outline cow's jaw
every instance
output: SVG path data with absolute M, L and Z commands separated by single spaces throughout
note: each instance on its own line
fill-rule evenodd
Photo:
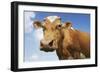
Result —
M 46 46 L 46 48 L 40 48 L 41 51 L 50 52 L 52 52 L 56 49 L 50 49 L 49 47 L 49 50 Z

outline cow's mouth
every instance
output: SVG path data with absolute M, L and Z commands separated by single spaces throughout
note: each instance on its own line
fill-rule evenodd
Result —
M 52 48 L 40 48 L 41 51 L 50 52 L 52 52 L 56 49 Z

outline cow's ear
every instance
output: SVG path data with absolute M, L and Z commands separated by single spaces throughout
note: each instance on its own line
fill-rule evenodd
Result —
M 65 22 L 63 27 L 70 29 L 72 27 L 72 23 L 70 22 Z
M 37 28 L 42 28 L 43 26 L 41 22 L 39 21 L 34 21 L 33 24 L 34 28 L 39 29 Z

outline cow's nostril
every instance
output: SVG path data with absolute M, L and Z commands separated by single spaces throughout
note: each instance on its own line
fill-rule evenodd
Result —
M 43 46 L 43 44 L 44 43 L 40 42 L 40 45 Z
M 49 46 L 52 46 L 53 44 L 53 39 L 49 44 Z

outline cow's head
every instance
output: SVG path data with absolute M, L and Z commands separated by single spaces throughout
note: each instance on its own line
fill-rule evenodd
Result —
M 44 21 L 40 22 L 42 21 L 34 21 L 33 26 L 38 29 L 41 28 L 43 28 L 43 33 L 44 37 L 40 42 L 40 50 L 47 51 L 45 52 L 53 51 L 59 48 L 59 43 L 61 40 L 62 36 L 61 31 L 62 27 L 67 27 L 70 25 L 68 24 L 64 24 L 66 25 L 62 26 L 61 22 L 61 18 L 57 16 L 49 16 L 45 18 Z

